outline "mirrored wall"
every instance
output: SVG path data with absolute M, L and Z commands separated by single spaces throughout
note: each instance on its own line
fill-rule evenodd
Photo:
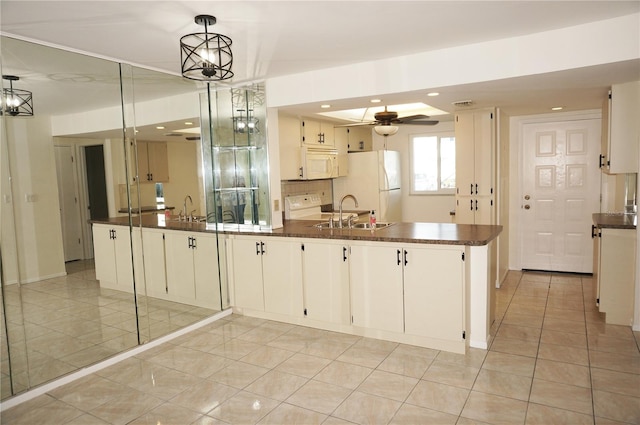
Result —
M 193 218 L 207 216 L 205 182 L 200 135 L 201 109 L 200 94 L 208 88 L 182 78 L 13 39 L 2 37 L 2 73 L 21 77 L 13 86 L 33 92 L 34 113 L 33 117 L 5 116 L 0 117 L 2 198 L 0 204 L 1 233 L 0 245 L 2 326 L 1 343 L 1 396 L 2 400 L 208 317 L 228 306 L 224 250 L 216 232 L 206 232 L 215 251 L 207 259 L 214 267 L 206 269 L 204 281 L 198 282 L 200 300 L 175 292 L 185 275 L 178 269 L 159 278 L 159 271 L 177 265 L 184 252 L 156 237 L 158 231 L 170 236 L 167 223 L 181 220 L 185 214 Z M 170 250 L 172 264 L 159 264 L 156 252 Z

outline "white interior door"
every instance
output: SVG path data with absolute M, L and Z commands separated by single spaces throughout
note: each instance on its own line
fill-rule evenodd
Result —
M 55 146 L 56 167 L 57 175 L 61 223 L 63 236 L 64 260 L 69 261 L 83 259 L 82 228 L 82 222 L 80 214 L 77 184 L 74 175 L 73 148 L 70 146 Z
M 522 268 L 542 270 L 589 273 L 593 271 L 593 246 L 591 235 L 592 214 L 599 211 L 599 200 L 600 196 L 598 158 L 600 142 L 600 120 L 577 120 L 564 122 L 532 123 L 523 125 L 523 190 L 521 194 L 522 233 Z

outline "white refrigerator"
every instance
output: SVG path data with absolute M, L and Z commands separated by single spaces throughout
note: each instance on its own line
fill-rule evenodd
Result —
M 334 210 L 338 209 L 343 196 L 347 194 L 353 194 L 358 200 L 358 210 L 374 210 L 376 214 L 376 219 L 381 222 L 396 222 L 402 220 L 401 191 L 400 152 L 380 150 L 376 151 L 348 153 L 348 175 L 333 180 Z M 353 209 L 353 201 L 349 199 L 345 201 L 344 209 Z

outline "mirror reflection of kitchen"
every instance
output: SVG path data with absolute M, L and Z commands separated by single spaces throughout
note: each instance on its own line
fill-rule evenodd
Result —
M 160 202 L 175 215 L 181 209 L 186 195 L 191 195 L 193 204 L 188 212 L 203 216 L 204 192 L 200 184 L 199 104 L 197 84 L 185 79 L 9 38 L 2 36 L 2 73 L 26 76 L 19 81 L 20 88 L 33 92 L 34 115 L 29 117 L 2 117 L 2 193 L 1 286 L 2 318 L 0 395 L 3 399 L 84 367 L 206 317 L 217 311 L 148 297 L 144 279 L 136 278 L 136 293 L 101 287 L 96 277 L 90 219 L 136 214 L 145 206 L 157 208 Z M 140 172 L 142 148 L 161 146 L 165 153 L 167 175 L 156 181 Z M 123 141 L 123 104 L 125 121 L 131 131 L 135 126 L 136 136 Z

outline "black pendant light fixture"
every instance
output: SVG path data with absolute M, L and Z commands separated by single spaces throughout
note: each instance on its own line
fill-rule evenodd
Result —
M 196 33 L 185 35 L 180 40 L 182 68 L 182 75 L 187 78 L 202 81 L 218 81 L 232 78 L 234 74 L 231 70 L 233 59 L 231 48 L 232 41 L 229 37 L 219 34 L 208 32 L 208 27 L 216 24 L 216 17 L 209 15 L 199 15 L 195 17 L 195 23 L 204 26 L 204 33 Z
M 9 81 L 9 88 L 3 88 L 2 97 L 2 104 L 0 110 L 0 115 L 19 116 L 33 116 L 33 105 L 32 92 L 26 90 L 16 89 L 13 88 L 13 82 L 19 80 L 19 77 L 11 75 L 2 75 L 2 79 Z

